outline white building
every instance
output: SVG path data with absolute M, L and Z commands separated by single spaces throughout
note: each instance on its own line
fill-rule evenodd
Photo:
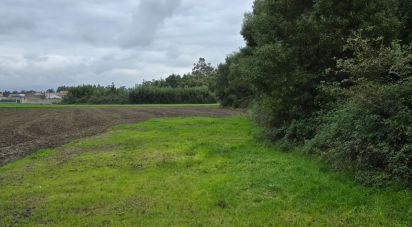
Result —
M 0 97 L 0 102 L 15 103 L 24 103 L 26 99 L 26 96 L 23 94 L 11 94 L 7 97 Z

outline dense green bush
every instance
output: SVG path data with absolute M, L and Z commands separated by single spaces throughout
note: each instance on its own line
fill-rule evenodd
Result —
M 363 182 L 381 184 L 394 179 L 402 179 L 406 182 L 412 183 L 412 54 L 409 47 L 401 47 L 397 42 L 388 47 L 380 44 L 380 39 L 371 40 L 358 37 L 349 39 L 346 48 L 353 51 L 355 57 L 338 60 L 337 73 L 346 73 L 347 80 L 322 87 L 325 93 L 335 95 L 335 104 L 332 109 L 319 117 L 320 126 L 316 132 L 316 136 L 305 143 L 308 151 L 320 153 L 338 168 L 347 168 L 358 171 L 358 175 Z
M 255 118 L 266 130 L 266 135 L 285 149 L 290 149 L 298 145 L 304 145 L 307 151 L 320 154 L 336 167 L 353 170 L 363 182 L 377 184 L 400 178 L 404 182 L 411 182 L 411 145 L 412 105 L 411 80 L 412 56 L 409 44 L 412 40 L 412 3 L 408 0 L 321 0 L 315 1 L 293 0 L 255 0 L 252 13 L 246 14 L 241 32 L 246 42 L 247 46 L 231 56 L 219 67 L 217 81 L 222 84 L 216 88 L 218 99 L 227 106 L 244 97 L 240 91 L 245 90 L 252 91 Z
M 80 85 L 82 86 L 72 87 L 68 88 L 68 95 L 63 99 L 63 103 L 68 104 L 125 104 L 129 103 L 128 95 L 129 91 L 125 87 L 117 88 L 114 85 L 105 87 L 104 86 L 88 85 Z
M 254 97 L 254 93 L 253 89 L 250 85 L 250 83 L 245 76 L 244 69 L 241 68 L 243 59 L 247 56 L 246 49 L 241 52 L 228 56 L 225 63 L 219 65 L 217 71 L 216 83 L 215 88 L 215 93 L 217 98 L 223 106 L 226 106 L 238 108 L 245 108 L 249 106 L 252 101 Z
M 130 91 L 129 98 L 130 102 L 134 104 L 204 104 L 215 103 L 216 101 L 213 95 L 209 90 L 208 87 L 197 87 L 179 88 L 163 87 L 159 87 L 148 85 L 140 85 Z
M 253 12 L 246 16 L 242 33 L 252 53 L 244 62 L 248 69 L 246 72 L 252 85 L 256 88 L 257 106 L 257 112 L 260 122 L 271 131 L 276 130 L 272 134 L 275 139 L 287 137 L 297 141 L 302 138 L 291 138 L 289 127 L 293 127 L 302 132 L 307 131 L 295 128 L 312 121 L 306 120 L 314 117 L 321 108 L 316 101 L 319 97 L 318 89 L 322 81 L 339 81 L 345 78 L 346 74 L 333 74 L 328 69 L 336 67 L 336 58 L 350 57 L 352 52 L 344 50 L 345 38 L 349 38 L 354 31 L 361 30 L 365 37 L 383 37 L 381 42 L 388 46 L 398 35 L 401 24 L 398 14 L 398 5 L 397 0 L 354 0 L 350 1 L 332 0 L 309 1 L 295 0 L 260 0 L 255 2 Z M 307 134 L 303 137 L 311 137 L 310 129 Z
M 197 87 L 163 87 L 152 85 L 152 83 L 145 83 L 141 85 L 137 85 L 134 89 L 116 88 L 111 86 L 106 87 L 91 85 L 85 85 L 69 88 L 68 95 L 64 98 L 63 103 L 68 104 L 201 104 L 216 103 L 214 95 L 207 86 Z
M 390 85 L 380 85 L 373 83 L 360 84 L 350 90 L 351 94 L 347 101 L 328 113 L 322 116 L 322 123 L 318 129 L 316 135 L 313 139 L 306 142 L 306 147 L 309 151 L 319 153 L 336 167 L 358 171 L 358 175 L 365 183 L 382 184 L 387 180 L 400 178 L 407 182 L 412 183 L 412 81 L 406 81 Z
M 164 79 L 146 81 L 132 89 L 126 89 L 125 87 L 117 88 L 113 84 L 107 87 L 92 85 L 85 85 L 74 87 L 70 87 L 62 86 L 58 88 L 58 91 L 68 90 L 68 95 L 64 98 L 63 103 L 70 104 L 125 104 L 129 103 L 134 104 L 203 104 L 216 102 L 215 96 L 212 90 L 216 79 L 215 68 L 203 58 L 200 58 L 198 62 L 193 65 L 192 72 L 182 76 L 173 74 Z

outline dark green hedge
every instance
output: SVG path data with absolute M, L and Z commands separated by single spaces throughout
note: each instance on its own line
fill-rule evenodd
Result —
M 217 103 L 213 95 L 209 90 L 208 87 L 199 87 L 177 88 L 165 87 L 147 86 L 141 85 L 130 91 L 129 97 L 130 103 L 137 104 L 202 104 Z

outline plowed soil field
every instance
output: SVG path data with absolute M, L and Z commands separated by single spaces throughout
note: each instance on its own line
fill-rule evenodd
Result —
M 133 123 L 159 117 L 190 117 L 195 116 L 218 117 L 239 114 L 239 112 L 231 110 L 212 107 L 121 107 L 96 108 L 91 107 L 89 108 L 0 108 L 0 166 L 21 158 L 37 150 L 42 149 L 56 147 L 65 144 L 71 140 L 94 135 L 102 133 L 112 126 L 125 123 Z

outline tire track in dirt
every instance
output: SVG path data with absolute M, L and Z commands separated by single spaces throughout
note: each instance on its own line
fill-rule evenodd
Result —
M 0 108 L 0 166 L 21 158 L 30 154 L 39 149 L 51 148 L 63 145 L 71 140 L 96 135 L 104 132 L 112 126 L 125 123 L 133 123 L 159 117 L 182 117 L 199 116 L 220 117 L 241 114 L 241 112 L 227 109 L 208 107 L 113 107 L 109 108 Z

